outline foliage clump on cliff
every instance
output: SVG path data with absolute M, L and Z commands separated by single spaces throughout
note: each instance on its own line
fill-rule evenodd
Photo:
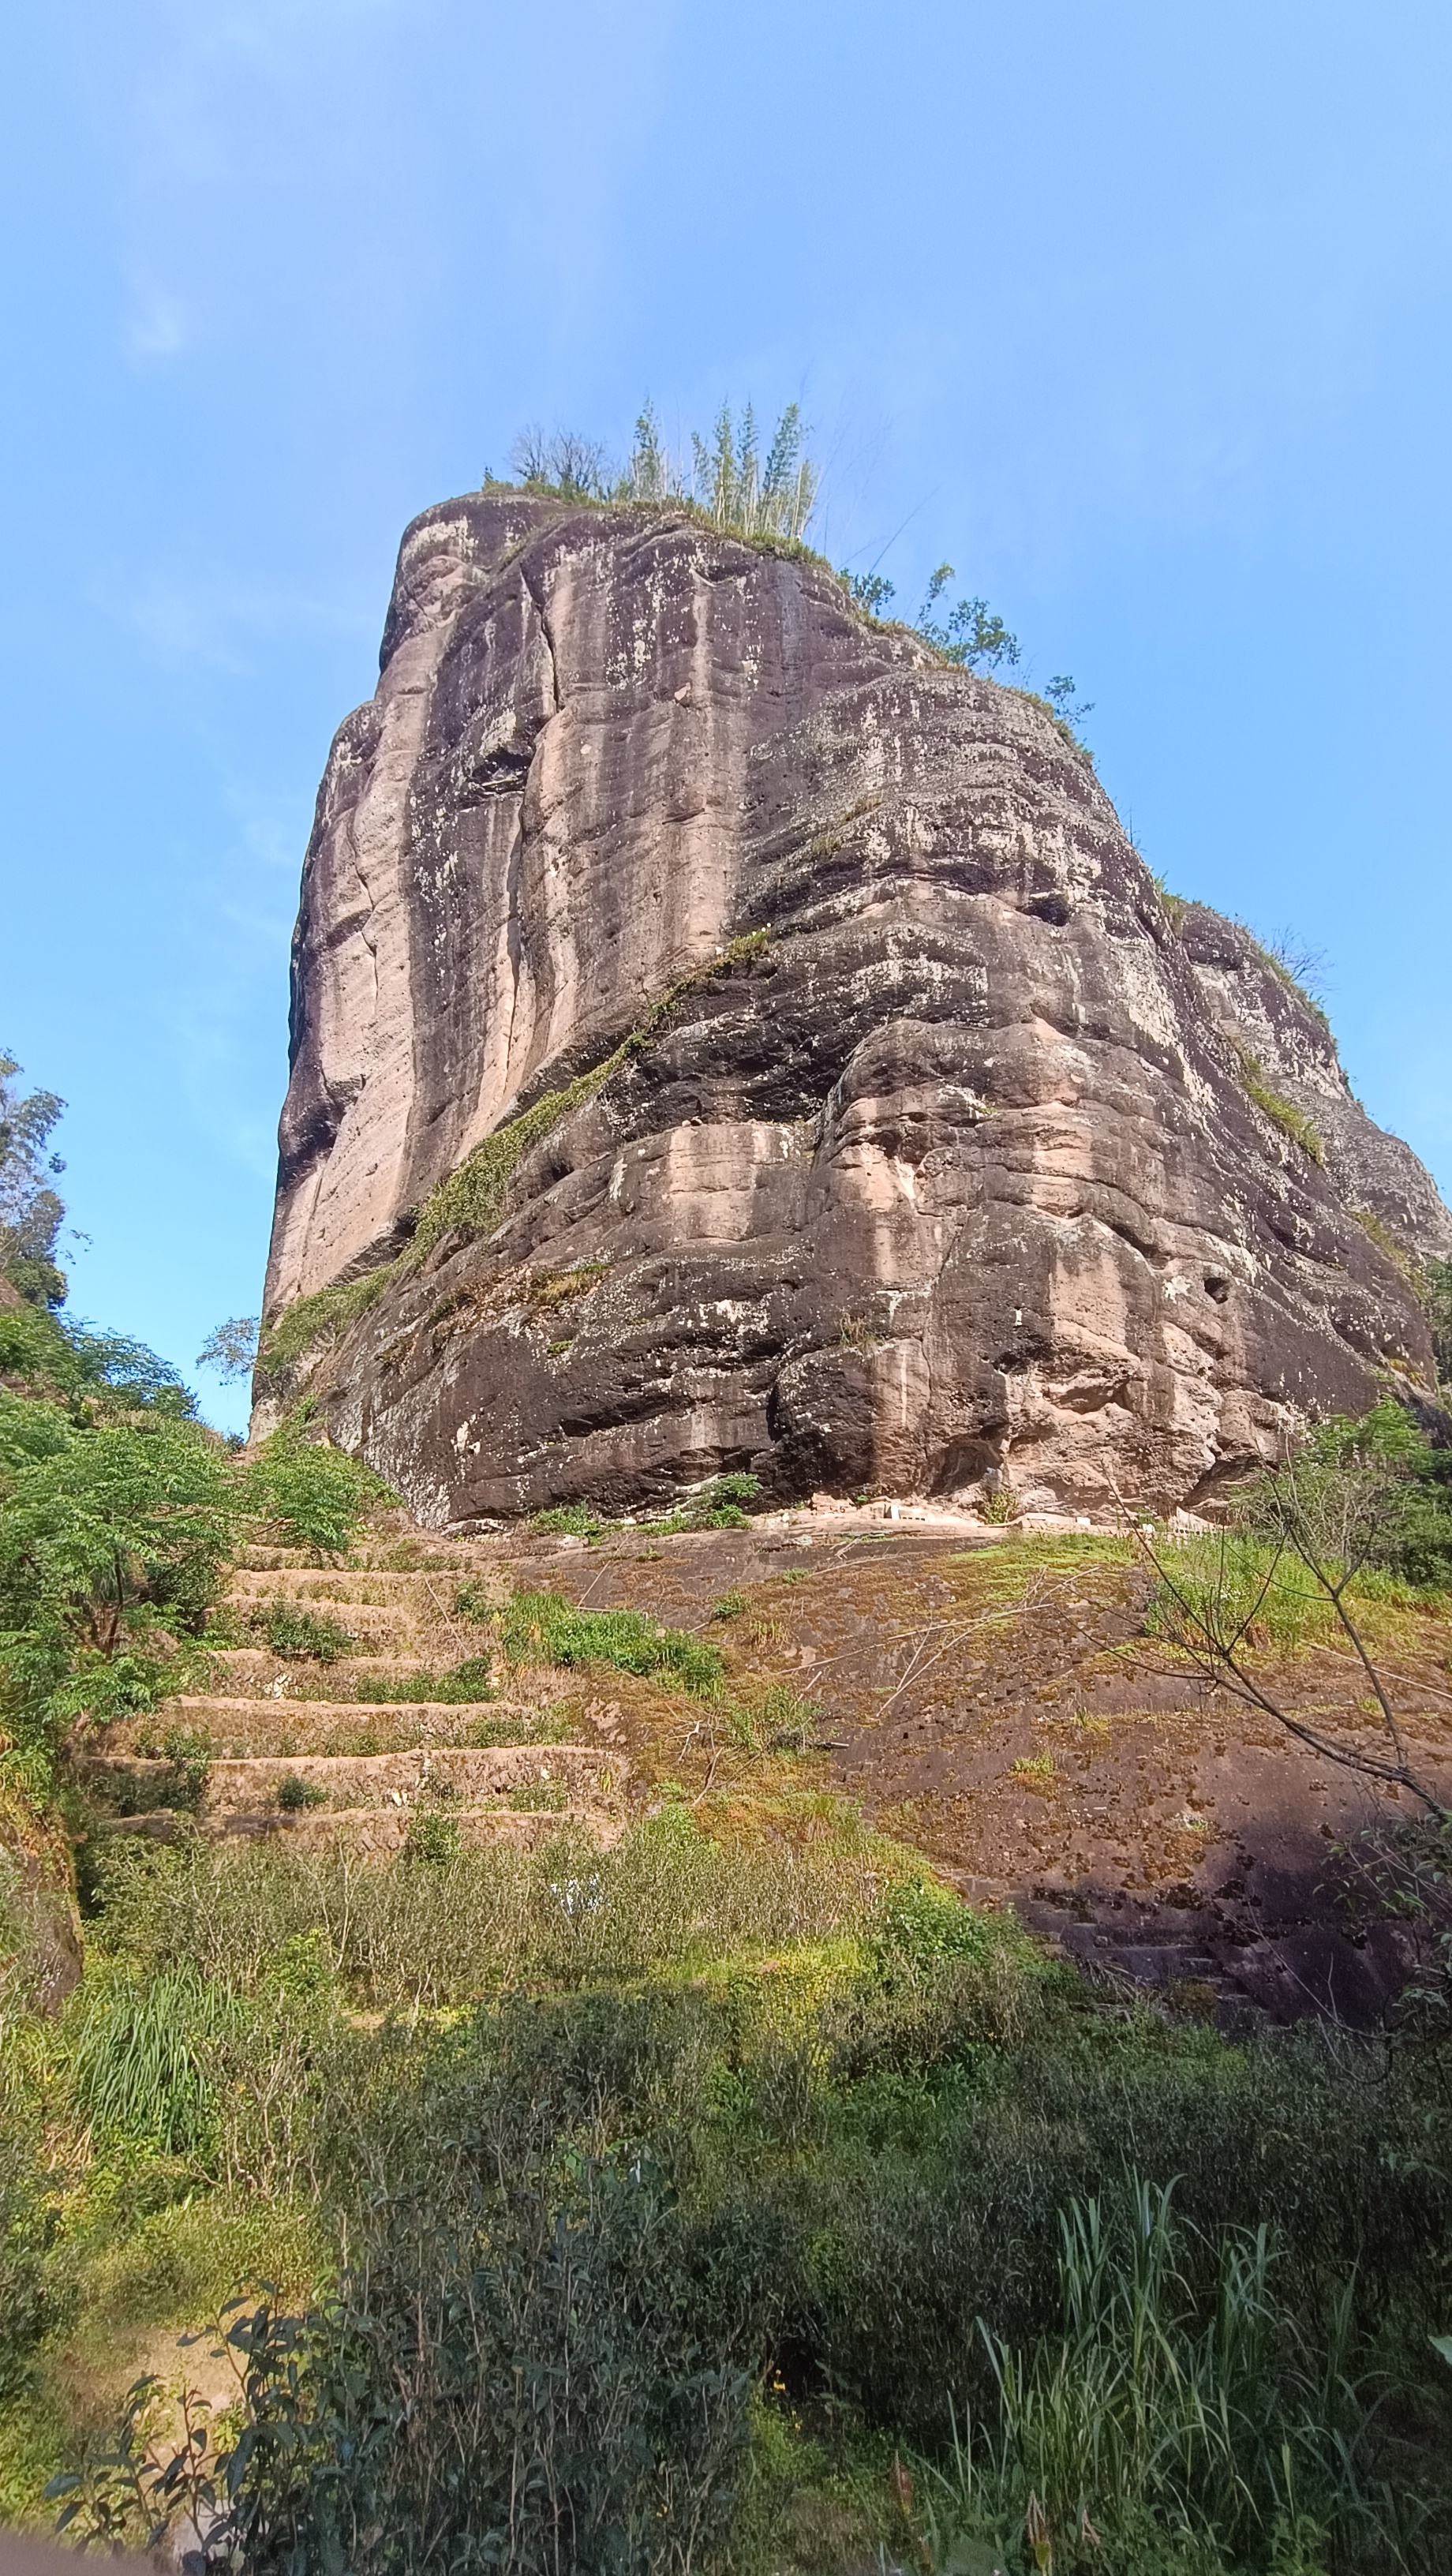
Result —
M 664 443 L 653 405 L 648 399 L 637 420 L 631 452 L 622 467 L 610 466 L 603 446 L 574 433 L 527 428 L 515 441 L 510 460 L 525 489 L 576 502 L 677 503 L 695 509 L 719 529 L 752 542 L 776 542 L 799 548 L 815 508 L 819 490 L 818 470 L 804 452 L 806 432 L 798 404 L 790 403 L 780 415 L 763 457 L 754 407 L 748 402 L 737 426 L 728 402 L 723 401 L 709 437 L 691 433 L 689 460 L 671 455 Z

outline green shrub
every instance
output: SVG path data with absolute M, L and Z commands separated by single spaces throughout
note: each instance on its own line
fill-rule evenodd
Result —
M 320 1784 L 296 1773 L 287 1773 L 279 1779 L 275 1793 L 275 1801 L 279 1810 L 285 1813 L 299 1813 L 326 1804 L 327 1792 Z
M 381 1298 L 393 1275 L 393 1264 L 385 1264 L 353 1281 L 334 1285 L 293 1301 L 272 1324 L 265 1326 L 259 1338 L 258 1367 L 264 1373 L 288 1370 L 313 1347 L 334 1343 Z
M 1252 1101 L 1319 1166 L 1325 1165 L 1325 1148 L 1319 1132 L 1309 1117 L 1270 1086 L 1256 1057 L 1243 1048 L 1236 1047 L 1245 1090 Z
M 410 1816 L 405 1846 L 405 1858 L 437 1867 L 458 1861 L 461 1849 L 460 1827 L 455 1819 L 424 1810 Z
M 359 1520 L 374 1506 L 396 1500 L 382 1479 L 347 1453 L 308 1439 L 305 1429 L 284 1426 L 271 1436 L 246 1472 L 243 1491 L 251 1510 L 279 1524 L 300 1547 L 339 1555 L 349 1549 Z
M 749 1526 L 749 1515 L 744 1506 L 759 1497 L 762 1481 L 752 1473 L 735 1471 L 716 1476 L 666 1518 L 646 1521 L 642 1526 L 650 1535 L 672 1534 Z
M 248 1628 L 265 1640 L 271 1652 L 284 1660 L 312 1660 L 329 1664 L 354 1653 L 359 1643 L 355 1636 L 336 1620 L 304 1610 L 285 1600 L 276 1600 L 249 1613 Z
M 888 1885 L 872 1925 L 875 1951 L 885 1967 L 904 1963 L 919 1970 L 944 1959 L 962 1959 L 981 1965 L 988 1959 L 1001 1935 L 987 1917 L 971 1908 L 938 1880 L 908 1875 Z
M 476 1578 L 468 1578 L 456 1587 L 453 1605 L 455 1616 L 477 1624 L 484 1624 L 491 1620 L 500 1606 L 496 1595 L 489 1584 Z
M 978 672 L 995 672 L 1002 664 L 1016 665 L 1021 655 L 1018 642 L 983 598 L 961 599 L 942 622 L 936 615 L 936 605 L 947 584 L 954 578 L 954 567 L 944 562 L 933 573 L 914 629 L 945 661 Z
M 182 1644 L 202 1634 L 232 1540 L 237 1500 L 225 1452 L 199 1425 L 161 1413 L 129 1421 L 72 1421 L 54 1404 L 27 1400 L 0 1389 L 0 1683 L 11 1733 L 42 1753 L 62 1722 L 86 1709 L 106 1717 L 152 1704 Z
M 213 2535 L 255 2571 L 338 2566 L 364 2571 L 489 2564 L 586 2576 L 675 2576 L 723 2543 L 747 2431 L 746 2335 L 723 2332 L 710 2295 L 712 2240 L 678 2205 L 646 2159 L 610 2152 L 553 2163 L 548 2118 L 525 2123 L 510 2102 L 465 2113 L 460 2141 L 445 2154 L 448 2180 L 388 2195 L 354 2247 L 328 2304 L 293 2319 L 263 2307 L 236 2323 L 230 2337 L 244 2367 L 247 2426 L 228 2482 L 226 2519 Z
M 548 1508 L 531 1515 L 526 1525 L 531 1532 L 580 1536 L 592 1545 L 608 1533 L 609 1525 L 588 1505 L 578 1503 Z
M 1286 1583 L 1320 1590 L 1295 1556 L 1304 1548 L 1334 1576 L 1349 1568 L 1354 1596 L 1373 1597 L 1378 1575 L 1430 1593 L 1452 1586 L 1452 1451 L 1436 1448 L 1406 1406 L 1388 1398 L 1360 1417 L 1335 1416 L 1311 1428 L 1286 1466 L 1260 1480 L 1241 1501 L 1240 1524 L 1251 1540 L 1288 1548 Z

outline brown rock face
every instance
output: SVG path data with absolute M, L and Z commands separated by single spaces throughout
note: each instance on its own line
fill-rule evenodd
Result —
M 1086 762 L 1037 702 L 941 664 L 915 637 L 864 622 L 825 569 L 764 554 L 670 510 L 584 509 L 491 492 L 429 511 L 405 536 L 376 699 L 341 728 L 320 796 L 295 946 L 293 1055 L 267 1298 L 267 1315 L 398 1255 L 422 1202 L 484 1139 L 642 1033 L 607 1077 L 530 1144 L 478 1235 L 443 1232 L 422 1261 L 405 1249 L 363 1318 L 263 1382 L 264 1407 L 306 1380 L 338 1441 L 366 1455 L 435 1525 L 580 1499 L 631 1509 L 728 1467 L 751 1466 L 775 1497 L 826 1489 L 1015 1495 L 1085 1511 L 1125 1496 L 1191 1502 L 1275 1447 L 1297 1416 L 1370 1403 L 1391 1372 L 1415 1383 L 1431 1372 L 1425 1323 L 1391 1249 L 1452 1250 L 1452 1221 L 1420 1164 L 1353 1102 L 1324 1024 L 1236 927 L 1194 905 L 1172 919 Z

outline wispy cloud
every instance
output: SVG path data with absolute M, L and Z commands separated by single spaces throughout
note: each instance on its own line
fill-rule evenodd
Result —
M 129 589 L 115 585 L 104 594 L 104 606 L 169 668 L 195 665 L 235 673 L 246 669 L 256 648 L 299 633 L 357 636 L 370 643 L 376 619 L 337 600 L 285 584 L 251 581 L 225 570 L 194 573 L 157 571 Z
M 134 365 L 177 357 L 186 347 L 188 338 L 181 299 L 156 283 L 133 281 L 129 291 L 128 308 L 123 317 L 122 335 L 125 354 Z

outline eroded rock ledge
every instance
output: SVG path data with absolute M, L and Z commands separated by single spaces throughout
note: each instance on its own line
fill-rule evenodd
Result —
M 915 636 L 865 622 L 824 568 L 755 550 L 670 509 L 584 509 L 491 492 L 428 511 L 404 537 L 377 697 L 340 729 L 320 795 L 295 944 L 293 1052 L 267 1295 L 267 1316 L 395 1257 L 429 1193 L 518 1111 L 608 1058 L 673 984 L 677 997 L 601 1083 L 531 1145 L 480 1237 L 444 1232 L 422 1260 L 397 1261 L 368 1312 L 262 1382 L 263 1412 L 307 1382 L 335 1439 L 367 1456 L 432 1525 L 580 1499 L 630 1509 L 727 1467 L 751 1466 L 780 1500 L 818 1488 L 978 1496 L 1007 1486 L 1032 1506 L 1202 1502 L 1306 1413 L 1365 1406 L 1388 1380 L 1428 1380 L 1427 1330 L 1400 1261 L 1452 1251 L 1452 1221 L 1420 1163 L 1352 1100 L 1325 1024 L 1238 927 L 1195 905 L 1168 911 L 1088 765 L 1035 701 L 939 664 Z

